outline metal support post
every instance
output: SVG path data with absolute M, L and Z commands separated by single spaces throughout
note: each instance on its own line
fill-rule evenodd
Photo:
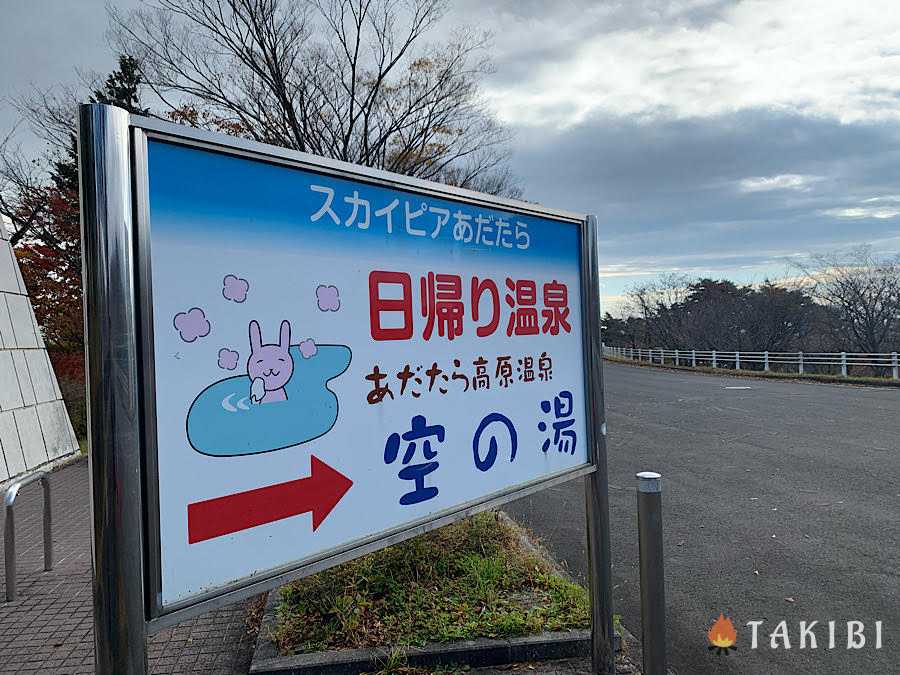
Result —
M 736 350 L 735 355 L 735 367 L 736 371 L 741 369 L 740 356 L 740 352 Z
M 843 377 L 847 377 L 848 373 L 847 368 L 847 356 L 846 352 L 841 352 L 841 373 Z
M 803 353 L 801 350 L 798 354 L 798 371 L 800 375 L 804 374 L 804 362 Z
M 591 431 L 589 437 L 596 470 L 585 477 L 585 485 L 589 587 L 591 600 L 592 654 L 593 673 L 605 675 L 613 675 L 615 671 L 615 638 L 613 624 L 609 506 L 605 409 L 602 359 L 597 357 L 599 342 L 599 326 L 589 328 L 587 335 L 590 344 L 591 366 L 589 374 L 589 406 L 588 421 Z M 599 254 L 597 249 L 598 241 L 596 217 L 590 216 L 586 219 L 583 244 L 588 253 L 589 271 L 586 282 L 594 283 L 598 277 Z M 601 316 L 599 292 L 587 294 L 586 304 L 589 316 L 597 317 Z
M 665 585 L 664 578 L 660 474 L 648 471 L 638 473 L 637 506 L 638 510 L 640 587 L 642 626 L 643 669 L 644 675 L 666 675 L 666 650 Z
M 898 353 L 893 351 L 892 355 L 892 376 L 894 380 L 900 379 L 900 363 L 898 363 Z
M 696 350 L 692 350 L 691 355 L 691 363 L 692 367 L 696 368 L 697 364 L 696 357 Z
M 716 350 L 712 350 L 712 368 L 716 369 L 717 365 L 717 357 Z
M 764 355 L 764 368 L 765 372 L 770 370 L 769 359 L 769 352 L 765 350 Z
M 81 105 L 79 112 L 79 147 L 87 365 L 89 468 L 91 488 L 95 664 L 95 673 L 123 675 L 147 675 L 143 582 L 144 578 L 142 547 L 143 534 L 140 424 L 137 368 L 139 363 L 138 336 L 135 302 L 134 249 L 130 161 L 129 113 L 107 105 Z
M 674 353 L 675 365 L 678 366 L 680 365 L 680 360 L 679 351 L 677 348 Z

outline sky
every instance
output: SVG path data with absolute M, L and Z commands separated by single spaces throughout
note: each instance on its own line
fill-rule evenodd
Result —
M 714 276 L 749 283 L 790 274 L 790 260 L 867 243 L 883 254 L 900 254 L 900 16 L 895 1 L 759 0 L 450 0 L 450 11 L 433 39 L 455 24 L 466 24 L 492 31 L 494 72 L 484 81 L 483 92 L 492 110 L 514 132 L 511 166 L 529 200 L 560 208 L 596 214 L 599 220 L 603 301 L 607 310 L 620 311 L 626 290 L 661 273 Z M 76 79 L 75 69 L 108 72 L 114 61 L 105 39 L 104 0 L 1 0 L 3 20 L 0 24 L 0 98 Z M 13 110 L 0 101 L 0 131 L 16 123 Z M 138 4 L 137 0 L 117 0 L 125 10 Z

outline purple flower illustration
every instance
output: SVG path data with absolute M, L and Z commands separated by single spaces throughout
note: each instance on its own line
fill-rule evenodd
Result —
M 308 338 L 309 339 L 304 340 L 299 343 L 299 349 L 302 356 L 306 359 L 310 358 L 316 355 L 317 351 L 317 347 L 314 341 Z
M 242 303 L 246 300 L 249 289 L 249 281 L 229 274 L 224 277 L 222 294 L 225 299 L 233 301 L 237 303 Z
M 233 351 L 226 348 L 219 349 L 218 358 L 218 364 L 219 368 L 227 370 L 234 370 L 237 366 L 239 355 L 238 351 Z
M 318 307 L 321 311 L 331 311 L 335 312 L 339 310 L 340 306 L 339 292 L 336 286 L 330 285 L 319 285 L 316 290 L 316 294 Z
M 175 328 L 184 342 L 191 343 L 199 338 L 207 336 L 210 332 L 211 326 L 202 309 L 195 307 L 186 312 L 182 312 L 175 315 L 173 322 Z

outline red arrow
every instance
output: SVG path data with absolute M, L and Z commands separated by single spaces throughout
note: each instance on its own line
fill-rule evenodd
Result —
M 191 544 L 222 536 L 311 511 L 313 530 L 317 529 L 353 484 L 351 480 L 316 457 L 311 455 L 311 475 L 308 477 L 189 504 L 188 509 L 188 537 Z

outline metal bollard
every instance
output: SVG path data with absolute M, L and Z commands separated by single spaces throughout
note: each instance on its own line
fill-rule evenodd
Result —
M 696 350 L 692 350 L 691 355 L 691 363 L 692 367 L 696 368 L 697 364 L 696 357 Z
M 661 494 L 661 477 L 658 473 L 646 471 L 636 474 L 638 481 L 637 498 L 638 512 L 640 584 L 642 627 L 643 671 L 645 675 L 666 675 L 666 643 L 665 592 L 662 533 Z
M 50 481 L 50 473 L 43 475 L 40 481 L 42 486 L 43 494 L 43 533 L 44 555 L 44 571 L 51 571 L 53 567 L 53 549 L 52 526 L 52 499 Z
M 712 350 L 712 368 L 716 369 L 717 365 L 717 357 L 716 350 Z
M 801 375 L 805 374 L 804 373 L 804 360 L 803 356 L 804 356 L 802 351 L 801 350 L 798 354 L 798 373 Z
M 892 376 L 894 380 L 900 379 L 900 363 L 898 363 L 898 352 L 892 352 Z
M 765 372 L 770 370 L 769 359 L 769 352 L 765 350 L 764 355 L 764 368 Z
M 847 356 L 846 352 L 841 352 L 841 373 L 843 377 L 847 377 L 848 373 L 847 368 Z

